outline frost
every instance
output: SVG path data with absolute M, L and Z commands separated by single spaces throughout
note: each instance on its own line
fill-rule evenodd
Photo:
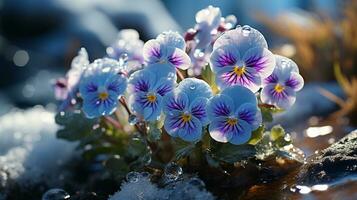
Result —
M 121 191 L 117 192 L 107 200 L 143 200 L 141 199 L 150 200 L 205 200 L 211 200 L 215 199 L 211 193 L 204 189 L 204 183 L 197 178 L 182 180 L 169 184 L 162 188 L 160 188 L 150 181 L 150 178 L 147 176 L 139 176 L 135 181 L 131 181 L 123 182 L 121 187 Z
M 0 117 L 0 188 L 5 187 L 11 182 L 15 182 L 20 185 L 23 186 L 39 183 L 45 183 L 49 185 L 58 184 L 58 179 L 63 178 L 62 165 L 68 161 L 74 151 L 75 143 L 71 143 L 57 139 L 55 135 L 58 128 L 54 121 L 54 113 L 50 112 L 39 106 L 26 110 L 14 110 Z

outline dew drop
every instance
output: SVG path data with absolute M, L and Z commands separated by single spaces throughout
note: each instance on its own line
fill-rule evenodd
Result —
M 122 53 L 119 58 L 119 61 L 123 62 L 121 63 L 126 63 L 128 61 L 129 57 L 127 53 Z
M 175 73 L 171 72 L 169 73 L 168 74 L 168 79 L 170 80 L 174 79 L 175 75 Z
M 131 114 L 128 119 L 128 121 L 130 125 L 135 125 L 138 121 L 138 119 L 136 115 L 132 114 Z
M 133 183 L 138 182 L 141 175 L 137 172 L 129 172 L 126 176 L 126 180 L 129 182 Z
M 243 36 L 249 36 L 249 35 L 251 31 L 251 27 L 247 25 L 244 25 L 242 28 L 242 32 Z
M 42 197 L 42 200 L 65 200 L 70 198 L 70 196 L 67 192 L 62 189 L 56 188 L 52 189 L 51 189 L 44 193 Z
M 164 175 L 167 180 L 168 178 L 168 181 L 175 181 L 182 175 L 183 171 L 181 167 L 175 163 L 171 163 L 167 165 L 164 170 Z
M 196 86 L 192 84 L 191 86 L 190 84 L 190 89 L 192 90 L 196 89 Z
M 62 118 L 65 114 L 65 112 L 63 111 L 62 112 L 61 110 L 60 115 Z

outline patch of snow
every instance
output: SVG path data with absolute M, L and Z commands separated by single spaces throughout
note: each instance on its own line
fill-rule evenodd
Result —
M 62 167 L 74 154 L 76 143 L 70 143 L 66 141 L 57 139 L 56 134 L 58 127 L 54 120 L 54 113 L 46 110 L 40 106 L 36 106 L 27 110 L 13 110 L 6 114 L 0 117 L 0 187 L 6 187 L 10 181 L 23 185 L 41 183 L 45 183 L 49 185 L 57 184 L 63 175 Z

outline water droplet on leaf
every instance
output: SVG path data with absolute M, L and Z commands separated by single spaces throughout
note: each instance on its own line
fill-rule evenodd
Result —
M 138 119 L 136 115 L 132 114 L 129 116 L 129 117 L 128 121 L 130 125 L 135 125 L 138 121 Z
M 126 180 L 129 182 L 134 183 L 139 181 L 140 175 L 138 172 L 129 172 L 126 176 Z
M 43 200 L 65 200 L 70 198 L 70 196 L 67 192 L 62 189 L 56 188 L 52 189 L 51 189 L 47 191 L 47 192 L 43 194 L 42 199 Z
M 170 181 L 174 181 L 176 180 L 182 175 L 183 171 L 181 167 L 175 163 L 171 163 L 169 164 L 165 167 L 164 174 L 165 178 L 169 180 Z

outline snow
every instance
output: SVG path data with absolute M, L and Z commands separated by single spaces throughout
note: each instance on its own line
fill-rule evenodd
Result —
M 46 110 L 39 105 L 27 110 L 13 110 L 6 114 L 0 117 L 0 189 L 7 186 L 11 182 L 15 182 L 23 186 L 30 184 L 45 183 L 50 186 L 57 184 L 63 175 L 63 171 L 62 167 L 74 154 L 75 143 L 70 143 L 56 138 L 56 132 L 58 128 L 54 120 L 54 113 Z

